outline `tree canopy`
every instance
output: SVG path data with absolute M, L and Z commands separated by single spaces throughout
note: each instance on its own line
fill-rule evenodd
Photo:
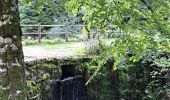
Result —
M 110 28 L 114 31 L 119 31 L 119 34 L 114 35 L 115 40 L 112 44 L 111 49 L 109 54 L 112 53 L 117 60 L 116 65 L 123 59 L 126 58 L 127 53 L 131 53 L 135 56 L 133 56 L 129 58 L 133 61 L 137 61 L 148 52 L 149 48 L 156 52 L 169 52 L 170 48 L 170 18 L 169 20 L 170 12 L 170 1 L 168 0 L 71 0 L 66 3 L 67 8 L 75 15 L 80 11 L 85 11 L 84 15 L 83 20 L 87 22 L 87 31 L 91 30 L 92 29 L 97 28 L 102 35 L 107 29 L 110 24 Z
M 81 20 L 80 16 L 74 16 L 66 9 L 65 4 L 67 0 L 21 0 L 20 4 L 19 5 L 20 10 L 21 24 L 35 24 L 39 23 L 44 24 L 75 24 L 80 22 Z

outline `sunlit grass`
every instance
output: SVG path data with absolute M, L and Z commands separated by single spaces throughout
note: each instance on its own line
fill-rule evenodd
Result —
M 87 49 L 83 48 L 79 50 L 74 51 L 76 52 L 74 53 L 79 56 L 82 56 L 86 54 L 86 50 Z

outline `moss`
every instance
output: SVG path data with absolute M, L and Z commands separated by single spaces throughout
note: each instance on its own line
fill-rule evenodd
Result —
M 50 90 L 51 92 L 51 86 L 50 88 L 51 83 L 54 79 L 56 80 L 60 80 L 62 75 L 62 69 L 61 65 L 62 66 L 68 65 L 66 66 L 71 67 L 71 71 L 72 71 L 74 75 L 82 75 L 84 71 L 84 67 L 82 65 L 83 59 L 76 60 L 71 58 L 69 59 L 64 59 L 60 60 L 52 59 L 56 61 L 53 61 L 43 64 L 39 64 L 32 66 L 27 67 L 27 83 L 28 93 L 27 93 L 30 98 L 33 97 L 37 96 L 35 99 L 48 100 L 52 100 L 50 99 L 51 95 Z M 53 62 L 53 64 L 49 64 L 52 63 Z M 36 95 L 40 95 L 38 96 Z
M 58 79 L 60 79 L 60 78 L 62 74 L 62 72 L 60 66 L 57 66 L 53 64 L 39 64 L 28 68 L 28 70 L 32 72 L 37 73 L 37 75 L 46 74 L 46 73 L 50 75 L 50 79 L 53 79 L 53 74 L 55 73 L 56 74 Z
M 41 98 L 41 100 L 50 100 L 50 83 L 52 79 L 60 79 L 62 74 L 61 68 L 60 67 L 53 64 L 39 64 L 31 67 L 27 67 L 27 72 L 28 70 L 27 75 L 28 73 L 27 78 L 27 87 L 29 91 L 27 93 L 30 98 L 34 97 L 39 94 L 41 94 L 41 95 L 36 97 L 36 99 Z

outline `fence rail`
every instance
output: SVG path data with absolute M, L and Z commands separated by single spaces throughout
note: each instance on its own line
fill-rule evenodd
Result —
M 68 33 L 67 28 L 68 26 L 77 27 L 85 27 L 85 25 L 44 25 L 38 24 L 36 25 L 21 25 L 21 27 L 34 27 L 38 28 L 37 32 L 33 32 L 27 33 L 29 32 L 25 32 L 22 34 L 33 35 L 38 35 L 38 41 L 40 44 L 42 37 L 42 35 L 45 34 L 51 34 L 49 33 L 44 33 L 42 32 L 42 28 L 46 28 L 45 27 L 47 28 L 52 27 L 50 28 L 55 27 L 63 27 L 65 31 L 63 32 L 55 32 L 52 34 L 64 34 L 65 40 L 67 43 L 68 39 L 68 35 L 69 31 Z
M 37 32 L 29 32 L 31 33 L 27 32 L 24 32 L 23 35 L 38 35 L 38 42 L 40 43 L 42 39 L 42 35 L 48 35 L 49 34 L 50 36 L 51 33 L 54 34 L 63 34 L 66 42 L 68 42 L 68 37 L 69 39 L 68 34 L 69 33 L 67 28 L 71 26 L 72 27 L 82 27 L 82 28 L 86 26 L 87 25 L 45 25 L 37 24 L 35 25 L 21 25 L 21 27 L 36 27 L 37 28 Z M 49 33 L 45 32 L 47 33 L 43 32 L 42 33 L 42 28 L 49 28 L 52 27 L 50 28 L 57 27 L 63 27 L 64 29 L 64 31 L 63 32 L 47 32 Z M 90 32 L 88 33 L 87 34 L 87 38 L 90 39 L 91 38 L 91 34 L 96 32 Z M 108 28 L 108 32 L 105 33 L 111 33 L 112 31 L 111 32 L 110 28 Z
M 26 27 L 24 26 L 29 27 L 33 27 L 31 26 L 38 27 L 40 26 L 45 27 L 62 27 L 69 26 L 82 27 L 87 26 L 85 25 L 40 25 L 36 24 L 38 25 L 20 25 L 22 26 Z

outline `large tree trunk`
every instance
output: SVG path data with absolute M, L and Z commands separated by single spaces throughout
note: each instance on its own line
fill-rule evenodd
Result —
M 0 0 L 0 100 L 25 100 L 24 77 L 24 64 L 22 48 L 21 41 L 22 32 L 21 31 L 19 16 L 18 7 L 18 0 Z

